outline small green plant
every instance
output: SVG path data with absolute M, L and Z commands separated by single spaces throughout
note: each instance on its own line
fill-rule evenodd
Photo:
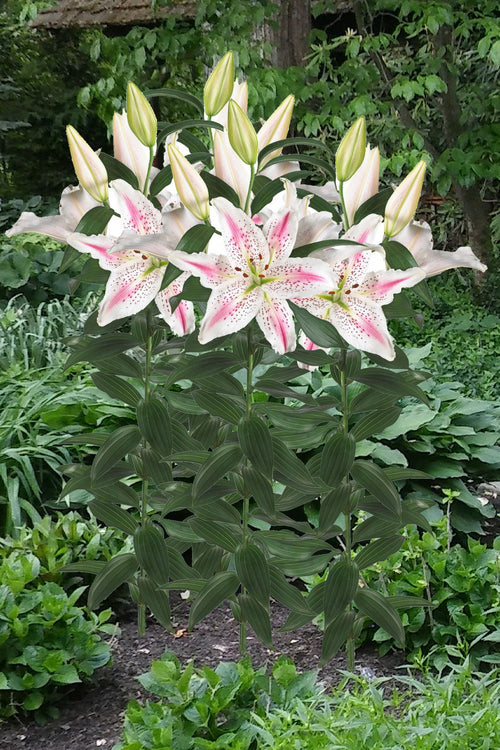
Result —
M 114 632 L 114 627 L 106 624 L 111 614 L 110 610 L 102 611 L 99 615 L 86 612 L 76 604 L 85 587 L 78 588 L 69 595 L 55 582 L 35 582 L 40 570 L 39 559 L 32 554 L 16 549 L 5 557 L 0 566 L 0 688 L 0 716 L 8 717 L 20 712 L 33 712 L 39 722 L 58 714 L 53 703 L 60 699 L 69 686 L 91 677 L 95 670 L 110 661 L 110 646 L 101 640 L 99 632 Z
M 469 537 L 467 547 L 450 544 L 451 536 L 448 518 L 444 516 L 440 521 L 433 524 L 434 533 L 424 532 L 420 536 L 416 528 L 406 530 L 404 543 L 399 551 L 364 571 L 365 581 L 389 596 L 414 595 L 428 599 L 435 606 L 428 610 L 419 609 L 403 610 L 401 614 L 405 631 L 407 652 L 410 660 L 420 664 L 424 658 L 435 668 L 442 669 L 467 657 L 474 666 L 500 663 L 498 645 L 500 638 L 500 537 L 496 540 L 492 549 Z M 385 653 L 395 645 L 391 636 L 381 628 L 365 629 L 364 636 L 379 644 L 381 652 Z

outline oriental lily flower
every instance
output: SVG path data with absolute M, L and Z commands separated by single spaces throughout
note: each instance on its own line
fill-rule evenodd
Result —
M 365 155 L 361 165 L 351 178 L 345 181 L 342 186 L 344 206 L 346 213 L 346 226 L 348 227 L 352 225 L 356 211 L 364 202 L 377 193 L 379 176 L 379 167 L 380 157 L 378 148 L 371 149 L 368 145 L 365 151 Z
M 387 269 L 384 254 L 381 252 L 360 247 L 354 251 L 344 249 L 340 252 L 333 250 L 319 251 L 313 254 L 328 262 L 335 278 L 334 284 L 311 298 L 292 300 L 298 305 L 305 308 L 315 316 L 330 321 L 348 343 L 361 350 L 376 354 L 388 360 L 394 359 L 395 355 L 393 341 L 388 331 L 382 306 L 391 302 L 395 294 L 405 287 L 411 287 L 424 278 L 424 273 L 419 269 L 414 268 L 404 271 Z
M 66 242 L 69 235 L 73 232 L 84 215 L 91 209 L 102 204 L 93 198 L 80 186 L 69 186 L 63 190 L 59 206 L 59 215 L 54 215 L 43 217 L 38 217 L 32 212 L 23 212 L 16 222 L 5 234 L 10 237 L 17 234 L 31 232 L 48 236 L 54 239 Z
M 291 211 L 285 210 L 271 217 L 262 230 L 241 210 L 236 208 L 224 198 L 213 199 L 212 222 L 221 233 L 223 245 L 216 241 L 215 248 L 221 247 L 221 253 L 193 254 L 175 252 L 170 255 L 171 261 L 180 268 L 199 277 L 202 285 L 213 290 L 208 302 L 206 313 L 201 325 L 199 339 L 203 344 L 216 338 L 243 329 L 254 317 L 274 350 L 282 354 L 295 348 L 296 337 L 292 313 L 285 299 L 293 297 L 308 297 L 331 285 L 334 278 L 328 266 L 318 258 L 290 259 L 297 230 L 297 219 Z
M 179 293 L 188 274 L 183 274 L 165 289 L 160 290 L 172 245 L 170 236 L 165 230 L 164 217 L 140 191 L 134 189 L 122 180 L 115 180 L 109 186 L 109 203 L 115 214 L 108 223 L 107 234 L 89 236 L 78 233 L 69 234 L 67 241 L 72 247 L 97 259 L 102 268 L 110 271 L 104 298 L 99 309 L 98 324 L 103 326 L 113 321 L 142 310 L 154 299 L 161 314 L 175 333 L 181 335 L 194 330 L 194 313 L 192 303 L 182 301 L 172 315 L 169 298 Z

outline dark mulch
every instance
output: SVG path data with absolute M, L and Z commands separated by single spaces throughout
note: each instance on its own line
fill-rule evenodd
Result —
M 135 622 L 126 615 L 120 620 L 121 636 L 112 642 L 113 664 L 98 670 L 94 684 L 83 685 L 72 691 L 60 705 L 59 718 L 41 727 L 35 723 L 15 720 L 0 726 L 0 750 L 87 750 L 100 747 L 109 750 L 120 737 L 124 711 L 128 701 L 132 699 L 144 700 L 148 695 L 142 688 L 136 677 L 149 669 L 152 660 L 158 657 L 167 649 L 175 653 L 183 664 L 193 658 L 196 665 L 216 666 L 220 661 L 239 660 L 238 626 L 227 607 L 219 607 L 189 635 L 187 629 L 188 606 L 181 601 L 173 613 L 177 632 L 170 634 L 151 620 L 144 638 L 138 638 Z M 275 651 L 268 650 L 249 631 L 248 648 L 254 667 L 273 662 L 279 655 L 284 654 L 292 658 L 300 672 L 317 668 L 321 647 L 321 632 L 312 624 L 290 633 L 275 633 Z M 372 649 L 362 649 L 357 654 L 356 671 L 368 677 L 397 676 L 399 666 L 404 663 L 404 655 L 396 653 L 381 657 Z M 319 677 L 325 685 L 336 685 L 342 676 L 339 670 L 346 668 L 345 657 L 341 654 L 319 672 Z M 284 622 L 285 611 L 277 606 L 272 609 L 275 631 Z

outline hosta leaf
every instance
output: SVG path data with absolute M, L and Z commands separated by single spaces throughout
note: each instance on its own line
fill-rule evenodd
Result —
M 134 546 L 136 557 L 140 566 L 155 583 L 160 585 L 168 582 L 169 578 L 168 549 L 167 543 L 161 531 L 156 527 L 149 523 L 148 525 L 137 528 L 134 535 Z
M 321 456 L 320 473 L 320 477 L 328 486 L 333 487 L 337 486 L 346 476 L 349 472 L 353 464 L 356 446 L 355 439 L 350 435 L 345 436 L 339 432 L 328 439 L 323 448 Z
M 91 374 L 92 379 L 97 388 L 106 393 L 113 398 L 124 402 L 135 407 L 141 399 L 141 395 L 135 387 L 120 377 L 98 371 Z
M 382 505 L 396 515 L 401 515 L 401 501 L 397 491 L 393 483 L 387 477 L 379 466 L 371 462 L 361 460 L 357 459 L 353 464 L 350 472 L 353 478 L 358 484 L 376 497 Z
M 141 439 L 141 434 L 138 428 L 134 425 L 126 425 L 119 428 L 113 432 L 99 449 L 93 460 L 91 471 L 91 480 L 96 483 L 125 456 L 133 451 L 137 446 Z
M 360 550 L 356 556 L 356 562 L 360 570 L 370 566 L 377 562 L 385 560 L 391 555 L 399 550 L 405 538 L 400 533 L 393 536 L 375 540 L 371 542 Z
M 200 498 L 220 479 L 228 472 L 237 466 L 242 457 L 240 446 L 228 444 L 224 444 L 214 450 L 198 472 L 195 478 L 192 489 L 193 493 L 193 498 Z
M 148 578 L 143 577 L 139 577 L 138 581 L 138 585 L 141 599 L 147 606 L 161 625 L 168 630 L 172 630 L 170 614 L 170 606 L 168 593 L 158 588 L 156 584 Z
M 90 587 L 88 595 L 88 608 L 94 609 L 121 585 L 133 577 L 137 569 L 137 561 L 134 554 L 129 553 L 117 555 L 107 562 L 97 575 Z
M 251 416 L 250 418 L 241 420 L 238 425 L 238 438 L 240 446 L 244 456 L 249 459 L 254 468 L 261 472 L 265 477 L 272 477 L 273 461 L 273 445 L 268 428 L 264 421 L 258 417 Z
M 141 400 L 137 406 L 137 422 L 142 435 L 155 451 L 164 457 L 168 456 L 172 450 L 172 436 L 169 411 L 166 402 L 157 396 L 153 396 L 147 400 Z
M 89 502 L 89 508 L 95 516 L 107 526 L 123 531 L 124 533 L 133 535 L 137 527 L 137 521 L 130 513 L 117 506 L 98 499 L 95 499 Z
M 206 583 L 197 596 L 190 610 L 189 625 L 190 630 L 225 600 L 228 599 L 234 595 L 239 585 L 239 579 L 235 573 L 225 571 L 216 574 Z
M 235 552 L 241 540 L 241 532 L 239 528 L 233 525 L 204 520 L 200 518 L 193 517 L 189 519 L 189 523 L 193 531 L 200 537 L 210 543 L 218 546 L 231 552 Z
M 359 582 L 359 569 L 357 563 L 343 557 L 338 561 L 330 566 L 325 584 L 324 593 L 324 602 L 325 624 L 327 626 L 344 611 L 346 607 L 353 599 L 357 591 Z
M 248 621 L 257 636 L 266 647 L 273 648 L 270 617 L 268 608 L 264 607 L 256 598 L 251 595 L 240 594 L 238 600 L 243 618 Z
M 275 512 L 274 496 L 271 482 L 258 471 L 251 467 L 243 467 L 242 472 L 246 490 L 260 508 L 268 515 L 274 516 Z
M 268 608 L 270 591 L 270 579 L 268 565 L 267 561 L 261 549 L 254 544 L 250 543 L 237 549 L 235 555 L 235 563 L 236 571 L 242 584 L 248 592 L 253 597 L 264 606 Z
M 356 605 L 362 614 L 368 617 L 380 627 L 385 630 L 404 648 L 405 637 L 404 628 L 400 618 L 394 606 L 383 596 L 377 592 L 364 587 L 358 590 L 355 599 Z
M 321 655 L 319 666 L 321 667 L 331 660 L 348 639 L 352 632 L 354 621 L 354 611 L 343 613 L 333 620 L 325 630 L 323 636 Z
M 387 427 L 395 422 L 401 413 L 401 409 L 397 407 L 393 407 L 388 409 L 376 411 L 365 416 L 361 419 L 351 428 L 350 433 L 356 441 L 360 441 L 381 432 Z

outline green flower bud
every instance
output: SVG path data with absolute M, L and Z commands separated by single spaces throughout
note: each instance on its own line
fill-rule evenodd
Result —
M 420 161 L 395 190 L 386 205 L 385 212 L 385 216 L 384 231 L 387 238 L 393 237 L 405 228 L 413 218 L 418 205 L 426 169 L 426 162 Z
M 228 135 L 230 143 L 236 153 L 246 164 L 253 165 L 257 159 L 259 147 L 257 135 L 255 129 L 247 116 L 234 100 L 230 100 L 228 106 Z
M 157 118 L 148 100 L 140 90 L 133 82 L 129 82 L 127 88 L 127 118 L 130 128 L 134 134 L 142 144 L 150 148 L 156 146 L 157 128 Z
M 106 169 L 104 165 L 97 154 L 72 126 L 67 126 L 66 130 L 71 156 L 76 174 L 81 185 L 96 201 L 104 203 L 108 198 L 108 177 Z
M 366 126 L 364 117 L 360 117 L 351 127 L 343 138 L 337 150 L 335 159 L 337 180 L 343 182 L 351 178 L 362 164 L 365 154 L 366 130 Z
M 204 90 L 204 107 L 206 116 L 210 119 L 214 115 L 221 111 L 230 98 L 233 90 L 234 78 L 234 60 L 232 52 L 228 52 L 219 62 L 210 75 L 206 83 Z

